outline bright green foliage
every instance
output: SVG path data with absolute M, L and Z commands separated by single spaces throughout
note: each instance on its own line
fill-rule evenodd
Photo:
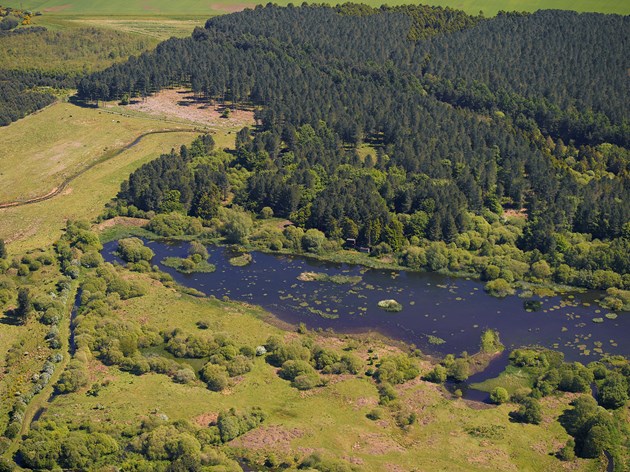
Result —
M 542 421 L 542 412 L 539 401 L 535 399 L 527 397 L 522 400 L 519 408 L 517 411 L 510 414 L 515 420 L 523 423 L 538 424 Z
M 59 393 L 69 393 L 74 392 L 87 385 L 88 383 L 88 376 L 86 367 L 84 363 L 75 359 L 73 359 L 68 365 L 65 371 L 61 375 L 58 382 L 55 387 L 55 390 Z
M 194 235 L 199 234 L 202 230 L 201 222 L 197 218 L 189 217 L 177 212 L 156 215 L 151 221 L 150 226 L 150 230 L 159 235 L 164 236 L 171 236 Z
M 623 407 L 628 400 L 628 384 L 626 379 L 621 374 L 615 373 L 610 373 L 602 384 L 598 391 L 598 401 L 601 406 L 608 409 L 615 409 Z
M 399 355 L 397 356 L 387 357 L 382 360 L 377 369 L 374 376 L 379 382 L 384 383 L 400 384 L 415 378 L 419 375 L 419 371 L 412 359 L 405 355 Z
M 250 430 L 255 428 L 266 419 L 265 413 L 259 408 L 255 407 L 240 414 L 233 409 L 221 412 L 218 417 L 217 424 L 222 442 L 228 442 L 245 433 Z
M 493 403 L 500 404 L 506 403 L 509 399 L 509 395 L 506 389 L 502 387 L 497 387 L 490 393 L 490 398 Z
M 121 258 L 127 262 L 151 261 L 155 254 L 150 248 L 146 247 L 141 239 L 133 237 L 134 238 L 126 238 L 118 241 L 118 247 L 117 251 Z
M 444 383 L 447 378 L 447 369 L 443 366 L 438 364 L 429 372 L 424 376 L 424 379 L 430 382 L 437 383 Z
M 488 329 L 484 330 L 481 336 L 481 352 L 491 353 L 499 351 L 503 351 L 504 347 L 500 341 L 499 334 L 496 330 Z
M 239 208 L 223 208 L 221 214 L 221 218 L 224 223 L 223 232 L 227 242 L 235 244 L 242 244 L 246 242 L 253 229 L 253 222 L 251 216 Z
M 229 382 L 227 370 L 225 366 L 215 364 L 211 363 L 207 363 L 201 371 L 201 377 L 206 383 L 210 390 L 218 392 L 223 390 L 227 387 Z

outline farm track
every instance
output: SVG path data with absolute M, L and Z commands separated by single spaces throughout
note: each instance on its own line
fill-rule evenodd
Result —
M 131 142 L 116 150 L 107 152 L 98 159 L 79 171 L 68 177 L 58 186 L 49 191 L 48 193 L 27 199 L 0 203 L 0 209 L 16 207 L 37 203 L 49 200 L 62 193 L 72 181 L 83 174 L 96 166 L 116 157 L 140 143 L 146 137 L 150 135 L 172 133 L 183 133 L 187 132 L 194 133 L 198 133 L 200 129 L 188 128 L 179 128 L 177 129 L 170 129 L 151 131 L 146 132 L 141 134 Z

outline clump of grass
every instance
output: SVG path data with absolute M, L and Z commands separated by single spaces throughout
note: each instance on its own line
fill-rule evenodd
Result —
M 193 259 L 189 258 L 167 257 L 161 261 L 163 265 L 173 268 L 179 272 L 186 274 L 197 273 L 210 273 L 215 271 L 216 267 L 215 265 L 203 260 L 196 262 Z
M 601 317 L 597 317 L 592 319 L 592 321 L 595 323 L 603 323 L 604 321 L 605 320 Z
M 229 259 L 229 263 L 233 266 L 239 267 L 243 267 L 249 265 L 252 261 L 253 259 L 250 253 L 245 253 L 240 256 L 237 256 Z
M 604 316 L 608 319 L 613 320 L 617 318 L 619 316 L 615 313 L 608 313 Z
M 335 275 L 329 275 L 325 273 L 309 272 L 302 272 L 297 278 L 301 281 L 310 282 L 314 281 L 327 282 L 338 284 L 355 284 L 361 282 L 362 278 L 361 276 Z
M 382 300 L 377 303 L 378 307 L 386 311 L 391 312 L 399 312 L 401 311 L 403 307 L 400 303 L 393 299 L 385 299 L 387 300 Z

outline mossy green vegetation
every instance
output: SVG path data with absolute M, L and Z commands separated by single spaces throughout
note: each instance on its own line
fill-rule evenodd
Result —
M 402 304 L 393 299 L 385 299 L 378 302 L 377 306 L 382 309 L 389 312 L 398 312 L 402 311 L 403 307 Z
M 247 253 L 244 253 L 244 254 L 230 258 L 229 261 L 230 265 L 236 266 L 239 267 L 244 267 L 252 263 L 253 258 L 252 258 L 251 254 Z
M 210 273 L 216 271 L 216 266 L 206 261 L 195 262 L 193 258 L 185 258 L 169 257 L 162 260 L 161 263 L 166 266 L 173 268 L 182 273 L 188 274 L 195 273 Z
M 324 282 L 328 282 L 341 285 L 346 284 L 356 284 L 362 281 L 362 277 L 357 275 L 356 276 L 342 275 L 343 274 L 330 275 L 325 273 L 311 272 L 302 272 L 297 278 L 298 280 L 308 282 L 315 281 Z

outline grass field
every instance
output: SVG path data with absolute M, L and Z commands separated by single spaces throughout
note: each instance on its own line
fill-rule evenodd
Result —
M 405 432 L 395 424 L 393 412 L 387 409 L 380 421 L 371 421 L 365 415 L 378 405 L 378 393 L 373 381 L 362 375 L 331 376 L 328 386 L 302 393 L 277 376 L 274 368 L 258 357 L 252 371 L 225 392 L 215 393 L 208 390 L 202 384 L 180 385 L 161 375 L 149 374 L 134 376 L 92 360 L 91 369 L 92 381 L 110 380 L 97 397 L 86 396 L 84 391 L 59 397 L 52 403 L 46 415 L 59 421 L 79 422 L 83 419 L 112 426 L 134 423 L 157 413 L 166 414 L 170 420 L 184 419 L 201 425 L 223 409 L 260 406 L 269 416 L 263 426 L 234 441 L 228 446 L 248 449 L 274 451 L 277 456 L 305 456 L 311 451 L 353 462 L 363 470 L 534 470 L 562 470 L 562 464 L 550 454 L 567 440 L 566 433 L 554 419 L 567 404 L 568 398 L 544 399 L 545 423 L 539 426 L 511 423 L 507 418 L 512 405 L 474 409 L 463 400 L 449 401 L 439 386 L 416 380 L 397 388 L 401 404 L 418 415 L 418 422 Z M 123 302 L 124 319 L 134 319 L 160 329 L 180 328 L 188 333 L 200 333 L 195 322 L 206 321 L 210 332 L 223 332 L 238 341 L 252 346 L 261 343 L 271 334 L 278 334 L 291 338 L 299 335 L 282 331 L 264 321 L 264 313 L 259 309 L 234 303 L 197 299 L 147 280 L 144 275 L 129 275 L 146 286 L 148 295 Z M 359 344 L 354 354 L 366 360 L 368 345 L 381 355 L 394 349 L 375 340 Z M 314 334 L 316 342 L 338 350 L 347 345 L 343 337 L 323 337 Z M 588 470 L 592 462 L 580 461 L 573 464 L 574 470 Z
M 83 28 L 72 28 L 61 31 L 48 31 L 43 33 L 28 35 L 11 35 L 0 38 L 0 62 L 3 68 L 9 68 L 13 70 L 32 70 L 35 66 L 39 70 L 48 72 L 53 71 L 57 72 L 78 73 L 103 69 L 115 62 L 125 61 L 130 55 L 137 55 L 154 48 L 159 40 L 151 37 L 142 37 L 120 29 L 98 29 L 92 25 L 85 23 Z
M 155 16 L 128 15 L 119 16 L 109 15 L 105 16 L 91 15 L 66 15 L 46 14 L 32 18 L 33 25 L 46 27 L 50 31 L 56 32 L 87 28 L 96 28 L 102 31 L 112 31 L 131 34 L 142 37 L 156 44 L 158 41 L 165 40 L 171 37 L 188 37 L 196 26 L 203 26 L 211 14 L 201 13 L 196 15 L 182 16 L 169 15 Z
M 23 200 L 39 195 L 45 194 L 55 187 L 60 185 L 65 178 L 97 161 L 107 152 L 118 149 L 130 143 L 143 132 L 174 128 L 173 124 L 140 118 L 129 118 L 105 113 L 100 110 L 78 107 L 69 103 L 56 103 L 41 112 L 27 117 L 6 127 L 0 128 L 0 140 L 4 144 L 0 150 L 0 202 Z
M 81 15 L 116 16 L 133 15 L 147 17 L 151 16 L 212 15 L 227 13 L 253 7 L 264 2 L 249 0 L 215 0 L 211 1 L 193 0 L 182 0 L 174 3 L 164 0 L 134 0 L 130 1 L 116 0 L 99 0 L 95 1 L 77 0 L 34 0 L 30 3 L 12 0 L 5 2 L 7 6 L 18 7 L 23 6 L 32 10 L 40 11 L 47 15 Z M 461 9 L 471 14 L 476 14 L 482 9 L 486 15 L 494 15 L 500 10 L 535 11 L 539 9 L 565 9 L 583 12 L 587 11 L 607 13 L 630 14 L 630 2 L 619 0 L 511 0 L 504 1 L 493 0 L 424 0 L 425 4 Z M 415 2 L 399 0 L 363 0 L 363 3 L 376 7 L 385 4 L 396 5 Z M 291 0 L 280 0 L 274 3 L 285 6 Z M 337 4 L 342 2 L 336 0 L 327 0 L 323 3 Z
M 40 112 L 0 129 L 0 140 L 5 144 L 0 150 L 0 204 L 46 195 L 60 186 L 64 180 L 87 168 L 85 172 L 73 181 L 58 195 L 48 200 L 27 205 L 0 209 L 0 237 L 8 242 L 12 253 L 48 246 L 58 238 L 67 219 L 93 219 L 101 213 L 105 204 L 116 195 L 122 182 L 140 165 L 191 141 L 204 130 L 212 131 L 218 148 L 234 148 L 235 131 L 251 121 L 251 112 L 238 112 L 230 119 L 222 119 L 214 109 L 199 110 L 196 118 L 186 119 L 176 113 L 177 106 L 171 99 L 159 103 L 160 114 L 152 114 L 152 108 L 146 111 L 130 109 L 111 104 L 106 108 L 82 108 L 69 103 L 58 102 Z M 170 133 L 146 135 L 132 147 L 120 153 L 121 149 L 146 133 L 166 130 Z

